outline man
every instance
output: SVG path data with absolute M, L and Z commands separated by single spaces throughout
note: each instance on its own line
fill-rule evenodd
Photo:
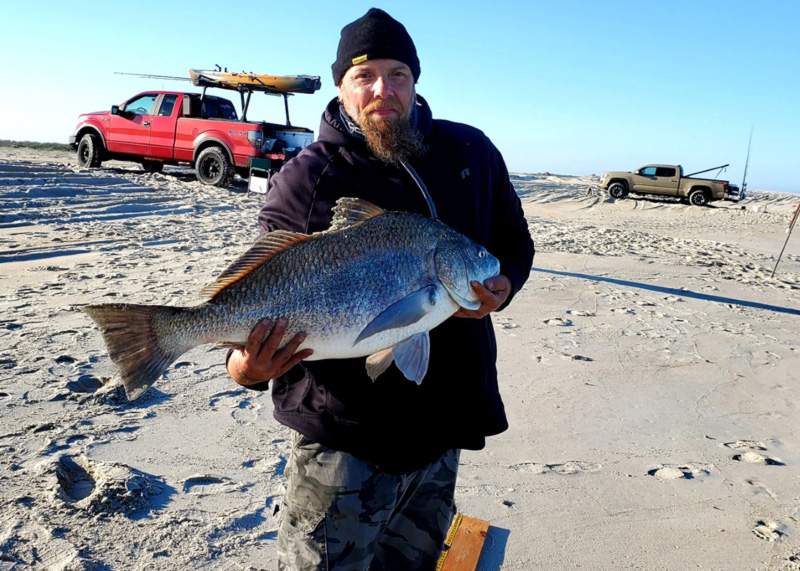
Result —
M 428 215 L 434 207 L 439 219 L 484 246 L 501 261 L 501 275 L 473 287 L 483 303 L 477 311 L 462 310 L 430 333 L 430 364 L 422 384 L 410 383 L 393 365 L 374 382 L 366 375 L 364 359 L 304 361 L 311 349 L 296 352 L 304 337 L 298 334 L 282 347 L 286 321 L 257 324 L 245 347 L 231 354 L 227 367 L 235 381 L 260 391 L 272 384 L 275 419 L 292 429 L 292 452 L 287 467 L 287 491 L 279 512 L 278 556 L 281 569 L 434 569 L 454 512 L 454 490 L 460 449 L 483 449 L 486 437 L 504 431 L 508 426 L 497 385 L 495 339 L 489 313 L 505 306 L 529 276 L 534 250 L 523 213 L 500 154 L 482 132 L 468 126 L 432 118 L 430 108 L 414 88 L 421 71 L 415 45 L 402 24 L 375 8 L 343 29 L 332 74 L 339 92 L 323 114 L 318 140 L 286 165 L 275 177 L 259 219 L 262 233 L 278 229 L 307 233 L 328 229 L 336 199 L 355 196 L 387 209 Z

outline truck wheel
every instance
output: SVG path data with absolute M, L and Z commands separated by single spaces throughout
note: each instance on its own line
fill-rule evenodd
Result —
M 79 166 L 83 168 L 87 168 L 100 167 L 102 160 L 102 144 L 98 136 L 88 132 L 81 137 L 77 150 L 77 161 Z
M 621 183 L 613 183 L 608 190 L 609 194 L 612 198 L 619 199 L 625 198 L 627 195 L 627 190 L 625 186 Z
M 195 166 L 198 179 L 205 184 L 219 186 L 226 186 L 232 178 L 234 173 L 234 168 L 224 151 L 219 147 L 214 146 L 206 148 L 200 153 Z
M 690 192 L 688 197 L 690 204 L 697 206 L 706 206 L 709 202 L 709 198 L 707 193 L 703 190 L 694 190 Z
M 164 162 L 156 161 L 142 160 L 141 164 L 145 172 L 150 173 L 158 173 L 162 172 L 164 166 Z

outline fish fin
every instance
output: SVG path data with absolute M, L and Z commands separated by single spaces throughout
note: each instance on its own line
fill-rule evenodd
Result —
M 396 345 L 392 349 L 396 364 L 405 377 L 419 385 L 427 372 L 430 350 L 430 340 L 428 332 L 416 334 Z
M 204 298 L 212 298 L 221 291 L 243 278 L 278 253 L 297 243 L 310 239 L 309 235 L 281 230 L 277 230 L 260 236 L 251 247 L 218 276 L 215 281 L 205 286 L 200 292 L 200 296 Z
M 389 367 L 394 360 L 392 349 L 390 348 L 371 354 L 366 360 L 366 371 L 370 378 L 374 381 Z
M 367 201 L 355 198 L 345 197 L 338 199 L 333 209 L 333 217 L 329 231 L 339 231 L 380 215 L 385 213 L 385 210 Z
M 408 295 L 386 308 L 363 329 L 353 345 L 371 336 L 386 330 L 398 328 L 410 325 L 418 321 L 430 312 L 434 304 L 433 298 L 436 291 L 436 285 L 431 285 L 422 288 Z
M 102 304 L 81 307 L 99 326 L 110 357 L 117 367 L 128 399 L 135 400 L 156 382 L 174 361 L 191 347 L 175 347 L 170 350 L 163 348 L 174 344 L 162 342 L 153 323 L 157 315 L 160 319 L 167 318 L 180 313 L 182 309 L 165 306 L 155 306 L 120 304 Z
M 240 342 L 238 343 L 230 341 L 225 341 L 223 342 L 219 342 L 214 344 L 215 348 L 223 349 L 242 350 L 244 349 L 244 345 Z

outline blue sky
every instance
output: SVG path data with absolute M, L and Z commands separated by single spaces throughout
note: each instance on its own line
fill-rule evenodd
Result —
M 322 76 L 323 88 L 315 95 L 297 95 L 290 100 L 291 122 L 317 130 L 321 112 L 335 91 L 330 72 L 341 28 L 373 6 L 384 8 L 407 27 L 417 45 L 422 71 L 417 91 L 429 101 L 436 117 L 470 123 L 486 132 L 501 150 L 511 171 L 583 175 L 609 170 L 629 170 L 650 162 L 682 164 L 688 172 L 730 163 L 722 177 L 741 184 L 751 126 L 754 131 L 747 181 L 749 188 L 797 192 L 800 125 L 800 4 L 799 0 L 595 1 L 528 2 L 482 1 L 398 2 L 324 1 L 278 2 L 183 0 L 132 3 L 40 1 L 5 4 L 0 29 L 4 73 L 0 93 L 0 139 L 66 142 L 81 112 L 100 110 L 147 89 L 188 89 L 191 84 L 114 75 L 116 71 L 187 76 L 189 68 L 212 69 L 216 63 L 234 70 L 279 75 L 305 74 Z M 249 118 L 279 121 L 284 117 L 282 99 L 254 94 Z

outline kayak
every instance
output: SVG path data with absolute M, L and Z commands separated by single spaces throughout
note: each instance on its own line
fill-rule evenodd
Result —
M 320 77 L 304 75 L 284 76 L 262 75 L 243 72 L 235 73 L 224 71 L 198 70 L 190 69 L 189 72 L 192 83 L 198 87 L 212 87 L 242 91 L 262 91 L 272 93 L 300 93 L 311 94 L 320 89 L 321 85 Z

